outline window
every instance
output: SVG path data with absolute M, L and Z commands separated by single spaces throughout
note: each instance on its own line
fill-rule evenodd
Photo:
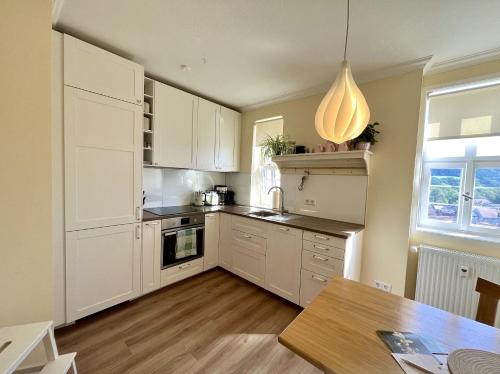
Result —
M 419 202 L 418 226 L 446 231 L 477 234 L 483 236 L 500 235 L 500 104 L 500 81 L 489 84 L 482 83 L 449 89 L 428 92 L 426 103 L 426 121 L 424 125 L 424 138 L 422 156 L 422 169 L 419 190 L 420 197 Z
M 283 134 L 283 121 L 282 116 L 258 121 L 254 124 L 253 133 L 252 160 L 251 185 L 251 205 L 268 208 L 272 207 L 272 196 L 268 195 L 268 191 L 271 187 L 280 185 L 280 172 L 276 165 L 268 158 L 264 157 L 262 148 L 260 145 L 268 135 L 273 137 Z

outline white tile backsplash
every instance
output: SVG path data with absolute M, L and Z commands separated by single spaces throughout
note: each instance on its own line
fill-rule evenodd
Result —
M 250 205 L 251 185 L 251 177 L 250 173 L 227 173 L 226 176 L 226 183 L 229 189 L 235 191 L 235 203 L 243 205 Z
M 165 169 L 143 168 L 143 188 L 145 192 L 146 200 L 144 207 L 172 206 L 187 205 L 191 203 L 193 192 L 199 190 L 207 190 L 212 189 L 214 185 L 221 184 L 225 184 L 226 179 L 224 173 L 199 171 L 182 169 Z

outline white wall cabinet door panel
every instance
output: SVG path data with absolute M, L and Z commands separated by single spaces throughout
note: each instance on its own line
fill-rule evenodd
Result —
M 161 220 L 153 221 L 143 222 L 142 227 L 142 259 L 141 263 L 142 267 L 142 294 L 148 293 L 160 288 L 161 260 Z
M 141 241 L 140 235 L 140 223 L 69 232 L 66 236 L 66 273 L 67 323 L 136 297 L 140 294 L 141 285 L 140 274 Z
M 216 165 L 216 137 L 217 125 L 220 113 L 220 106 L 199 97 L 197 116 L 197 149 L 196 168 L 202 170 L 209 170 L 213 171 L 217 170 Z
M 220 227 L 219 231 L 220 235 L 219 244 L 219 265 L 228 271 L 232 271 L 232 265 L 233 261 L 232 259 L 233 255 L 232 246 L 232 236 L 231 219 L 231 215 L 222 213 L 219 213 L 220 221 Z
M 282 226 L 274 226 L 268 231 L 266 263 L 266 289 L 288 300 L 298 304 L 300 299 L 300 279 L 301 265 L 302 243 L 302 231 L 295 229 Z
M 217 148 L 216 155 L 217 153 L 217 158 L 216 167 L 221 171 L 235 171 L 239 170 L 239 154 L 241 115 L 237 112 L 221 106 L 220 111 L 220 117 L 217 128 L 217 138 L 216 142 Z
M 219 265 L 219 213 L 211 213 L 205 215 L 205 230 L 204 253 L 204 271 L 211 269 Z
M 66 34 L 64 36 L 64 84 L 74 87 L 133 103 L 142 106 L 143 101 L 144 71 L 143 66 L 75 38 Z
M 67 231 L 115 225 L 140 221 L 142 201 L 142 116 L 140 107 L 132 104 L 66 86 L 64 90 L 65 108 L 64 118 L 65 156 L 65 218 Z
M 195 168 L 196 152 L 196 122 L 197 98 L 193 95 L 170 86 L 155 81 L 155 131 L 154 135 L 155 139 L 155 145 L 158 149 L 159 155 L 159 165 L 164 167 L 187 168 Z

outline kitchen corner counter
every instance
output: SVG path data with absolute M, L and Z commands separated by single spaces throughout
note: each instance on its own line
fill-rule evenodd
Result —
M 224 206 L 211 206 L 193 207 L 193 213 L 198 213 L 221 212 L 241 216 L 266 222 L 315 232 L 321 234 L 335 236 L 341 238 L 346 239 L 351 235 L 364 230 L 364 225 L 357 224 L 315 217 L 289 213 L 282 216 L 280 215 L 265 217 L 259 217 L 251 214 L 260 211 L 272 211 L 268 209 L 237 205 L 228 205 Z M 168 217 L 154 214 L 144 209 L 143 214 L 143 221 L 159 220 Z

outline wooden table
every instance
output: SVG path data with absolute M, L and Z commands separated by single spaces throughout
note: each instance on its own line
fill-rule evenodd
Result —
M 500 353 L 500 330 L 444 311 L 349 280 L 336 277 L 318 296 L 283 332 L 279 337 L 279 342 L 327 373 L 402 373 L 401 369 L 391 356 L 389 350 L 376 334 L 376 330 L 384 330 L 420 333 L 430 337 L 451 350 L 462 348 L 475 348 Z

